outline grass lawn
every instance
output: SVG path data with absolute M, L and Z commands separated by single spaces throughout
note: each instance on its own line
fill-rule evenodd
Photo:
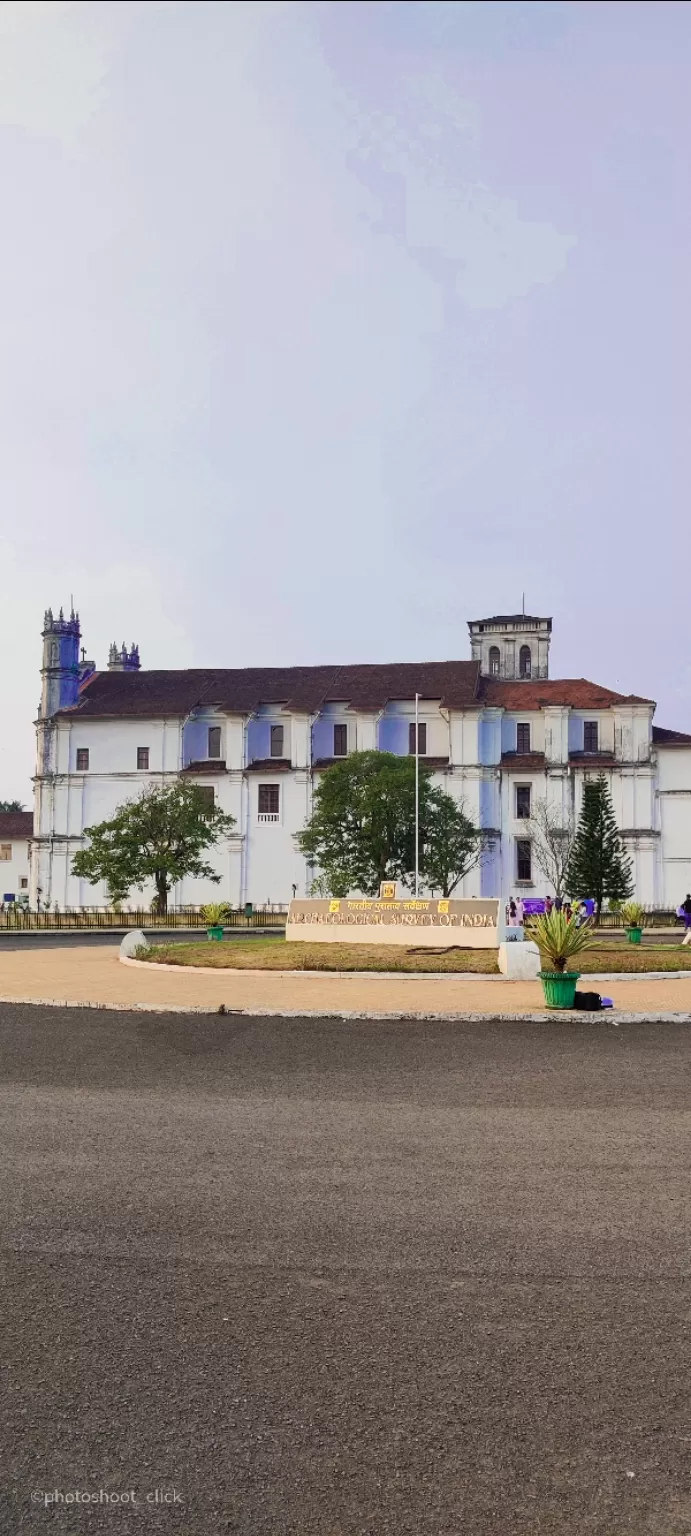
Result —
M 155 945 L 145 958 L 156 963 L 229 969 L 417 972 L 499 974 L 495 950 L 461 949 L 442 951 L 407 949 L 391 946 L 332 944 L 287 942 L 283 939 L 268 937 L 244 941 L 235 939 L 219 943 L 204 941 Z M 691 950 L 665 945 L 638 948 L 627 943 L 610 942 L 577 956 L 573 968 L 585 973 L 606 972 L 637 972 L 691 970 Z

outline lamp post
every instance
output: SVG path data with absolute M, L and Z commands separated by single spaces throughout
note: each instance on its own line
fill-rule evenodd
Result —
M 415 700 L 415 875 L 414 890 L 415 898 L 418 898 L 419 870 L 419 694 L 415 693 Z

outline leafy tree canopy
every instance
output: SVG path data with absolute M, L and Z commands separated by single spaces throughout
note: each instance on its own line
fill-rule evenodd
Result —
M 24 805 L 18 800 L 0 800 L 0 812 L 23 812 L 25 809 Z
M 395 879 L 411 886 L 415 867 L 415 759 L 377 751 L 353 753 L 323 773 L 315 793 L 313 813 L 308 826 L 296 838 L 303 855 L 321 871 L 313 889 L 324 887 L 335 896 L 344 896 L 354 889 L 375 896 L 382 881 Z M 447 896 L 480 858 L 480 835 L 454 799 L 432 784 L 431 774 L 420 765 L 419 778 L 420 880 L 426 886 Z
M 170 888 L 186 876 L 209 879 L 218 884 L 220 877 L 204 857 L 204 853 L 232 831 L 236 820 L 215 806 L 209 807 L 198 786 L 181 780 L 168 787 L 155 786 L 117 808 L 112 819 L 85 829 L 90 845 L 73 856 L 72 872 L 93 884 L 104 880 L 114 901 L 123 901 L 133 887 L 141 889 L 148 880 L 155 881 L 159 910 L 165 911 Z
M 432 787 L 421 820 L 421 841 L 420 871 L 424 885 L 432 892 L 440 892 L 443 897 L 450 897 L 463 878 L 480 863 L 483 851 L 482 835 L 465 812 L 463 805 L 439 787 Z

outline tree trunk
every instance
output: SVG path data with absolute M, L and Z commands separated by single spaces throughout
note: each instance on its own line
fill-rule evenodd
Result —
M 155 880 L 157 892 L 157 899 L 159 915 L 167 915 L 167 901 L 168 889 L 167 876 L 165 871 L 156 871 Z

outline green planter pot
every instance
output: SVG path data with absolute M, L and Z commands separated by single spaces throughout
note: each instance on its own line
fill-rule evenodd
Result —
M 569 972 L 550 972 L 540 971 L 539 975 L 543 985 L 546 1007 L 554 1009 L 573 1009 L 576 985 L 581 973 Z
M 209 940 L 222 941 L 224 936 L 224 929 L 222 925 L 218 925 L 216 926 L 211 926 L 207 928 L 207 937 Z
M 627 929 L 627 935 L 629 943 L 637 945 L 641 945 L 642 931 L 641 927 L 631 927 Z

